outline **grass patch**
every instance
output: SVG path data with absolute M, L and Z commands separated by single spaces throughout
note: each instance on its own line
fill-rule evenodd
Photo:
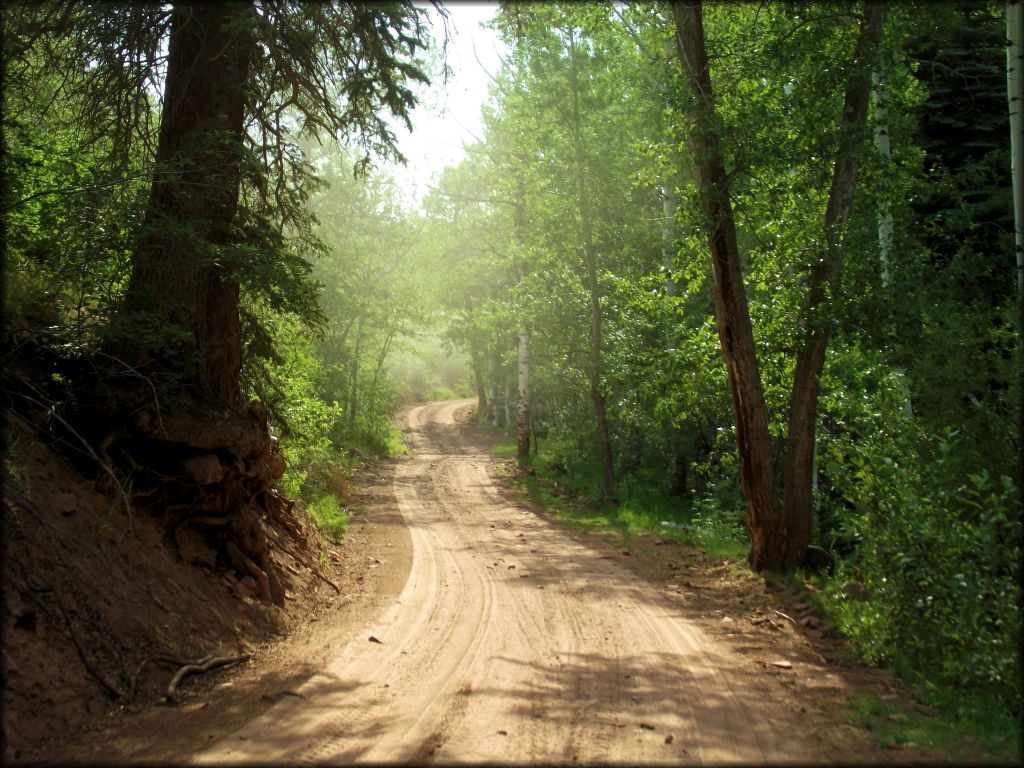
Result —
M 410 449 L 404 440 L 402 431 L 394 425 L 389 425 L 389 431 L 383 441 L 384 445 L 384 455 L 390 456 L 409 455 Z
M 500 443 L 502 444 L 497 444 L 492 447 L 492 454 L 497 457 L 504 458 L 514 458 L 517 454 L 517 445 L 513 443 Z
M 691 504 L 686 500 L 659 495 L 641 488 L 618 503 L 597 501 L 594 497 L 595 478 L 575 476 L 556 471 L 547 465 L 543 457 L 531 457 L 526 463 L 536 473 L 519 475 L 512 480 L 525 499 L 544 510 L 555 519 L 585 533 L 600 533 L 609 535 L 625 546 L 637 533 L 655 533 L 668 538 L 673 538 L 703 551 L 713 557 L 725 556 L 740 562 L 745 560 L 750 544 L 744 531 L 728 512 Z M 507 458 L 515 455 L 515 444 L 500 443 L 491 449 L 494 456 Z
M 882 744 L 892 743 L 933 748 L 944 752 L 954 759 L 977 759 L 983 750 L 996 759 L 1019 760 L 1020 738 L 1019 725 L 1007 711 L 995 701 L 983 701 L 985 697 L 961 696 L 951 691 L 945 691 L 929 702 L 930 716 L 914 710 L 907 711 L 906 707 L 898 701 L 885 701 L 876 696 L 850 697 L 847 702 L 848 716 L 852 723 L 871 730 L 877 743 Z M 919 686 L 915 692 L 919 698 L 928 698 Z
M 309 515 L 317 529 L 324 535 L 335 541 L 341 540 L 347 529 L 348 516 L 336 499 L 330 495 L 322 495 L 309 504 L 308 509 Z

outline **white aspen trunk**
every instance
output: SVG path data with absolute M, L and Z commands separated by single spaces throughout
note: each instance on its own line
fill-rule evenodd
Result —
M 1007 5 L 1007 80 L 1009 115 L 1011 135 L 1011 162 L 1015 231 L 1015 242 L 1018 294 L 1024 294 L 1024 115 L 1021 110 L 1024 105 L 1024 47 L 1024 4 L 1018 0 L 1010 0 Z
M 887 69 L 883 57 L 879 57 L 879 61 L 872 70 L 872 101 L 874 116 L 874 145 L 886 166 L 891 160 L 891 141 L 890 137 L 886 88 Z M 891 202 L 884 194 L 878 201 L 878 234 L 881 284 L 886 287 L 891 286 L 891 259 L 894 237 L 894 223 Z M 904 392 L 904 413 L 909 418 L 913 418 L 913 408 L 909 390 L 905 380 L 905 370 L 899 366 L 896 371 Z
M 1018 405 L 1018 438 L 1024 443 L 1024 134 L 1024 51 L 1024 7 L 1020 0 L 1010 0 L 1007 4 L 1007 86 L 1008 106 L 1011 137 L 1011 167 L 1014 213 L 1017 280 L 1017 315 L 1018 395 L 1021 399 Z M 1019 487 L 1024 489 L 1024 451 L 1020 451 L 1017 482 Z
M 490 417 L 490 422 L 492 426 L 498 426 L 498 410 L 497 395 L 498 391 L 497 378 L 497 355 L 493 345 L 489 345 L 488 350 L 488 393 Z
M 507 373 L 505 378 L 504 397 L 504 420 L 503 424 L 506 428 L 512 424 L 511 402 L 512 380 L 511 382 L 512 377 L 511 373 Z
M 517 458 L 521 463 L 528 457 L 530 449 L 530 427 L 532 422 L 530 415 L 530 330 L 525 326 L 520 329 L 518 336 L 518 396 L 516 420 L 517 446 Z
M 676 296 L 677 288 L 673 275 L 675 260 L 675 251 L 673 247 L 674 237 L 674 219 L 676 203 L 672 182 L 666 182 L 661 189 L 663 215 L 662 238 L 662 252 L 663 264 L 666 271 L 665 289 L 669 296 Z M 671 63 L 673 57 L 674 49 L 674 38 L 665 38 L 664 43 L 665 58 Z
M 886 69 L 881 59 L 872 72 L 872 102 L 874 110 L 874 146 L 887 166 L 891 159 L 891 149 L 888 118 L 888 105 L 885 90 Z M 890 262 L 893 241 L 894 227 L 890 201 L 884 195 L 878 204 L 878 234 L 882 285 L 887 286 L 891 283 Z

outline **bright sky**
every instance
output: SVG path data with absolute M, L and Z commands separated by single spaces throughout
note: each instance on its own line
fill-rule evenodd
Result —
M 497 2 L 455 2 L 447 3 L 449 38 L 446 57 L 451 73 L 446 84 L 440 72 L 433 73 L 431 87 L 417 91 L 421 103 L 411 114 L 412 134 L 402 124 L 395 124 L 399 148 L 408 160 L 406 167 L 390 166 L 385 169 L 393 175 L 409 204 L 418 203 L 445 166 L 457 164 L 463 156 L 463 145 L 482 137 L 481 106 L 487 100 L 490 76 L 497 73 L 505 48 L 493 30 L 480 28 L 480 23 L 490 20 L 499 8 Z M 427 4 L 435 40 L 439 48 L 444 39 L 444 27 L 439 14 Z

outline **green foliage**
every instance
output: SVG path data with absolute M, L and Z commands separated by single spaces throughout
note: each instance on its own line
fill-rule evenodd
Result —
M 934 691 L 918 690 L 914 693 L 929 709 L 926 715 L 915 708 L 906 711 L 899 701 L 888 702 L 874 696 L 855 696 L 847 700 L 850 721 L 873 732 L 876 743 L 914 745 L 941 749 L 952 758 L 967 761 L 978 759 L 980 750 L 987 750 L 991 758 L 1013 760 L 1019 756 L 1020 733 L 1016 719 L 996 697 L 983 694 L 964 698 L 961 692 L 947 692 L 943 698 L 936 698 Z
M 872 599 L 844 607 L 845 630 L 858 639 L 868 658 L 890 662 L 899 671 L 937 685 L 955 685 L 967 690 L 996 691 L 1009 709 L 1020 707 L 1020 626 L 1019 545 L 1021 533 L 1016 489 L 1008 477 L 992 478 L 986 472 L 964 473 L 952 436 L 936 442 L 931 460 L 898 462 L 884 455 L 869 470 L 869 449 L 851 459 L 856 472 L 843 494 L 857 511 L 852 534 L 860 543 L 854 555 L 843 562 L 842 573 L 861 577 Z
M 345 534 L 348 521 L 348 516 L 334 497 L 326 494 L 319 497 L 308 505 L 307 510 L 316 527 L 320 532 L 336 541 L 340 540 Z

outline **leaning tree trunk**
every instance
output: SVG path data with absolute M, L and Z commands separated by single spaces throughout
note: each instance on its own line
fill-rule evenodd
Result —
M 245 91 L 249 80 L 252 39 L 245 17 L 253 12 L 251 3 L 182 3 L 174 6 L 168 52 L 167 75 L 154 174 L 146 215 L 135 244 L 123 314 L 124 328 L 145 328 L 149 335 L 126 342 L 134 359 L 169 358 L 201 400 L 214 405 L 232 407 L 238 401 L 243 339 L 239 314 L 239 283 L 225 248 L 234 243 L 234 220 L 237 212 L 244 151 Z M 175 340 L 162 343 L 154 334 Z
M 596 261 L 586 183 L 581 132 L 581 118 L 579 98 L 579 86 L 574 39 L 570 38 L 569 48 L 573 117 L 573 130 L 576 182 L 583 240 L 583 251 L 591 309 L 591 341 L 589 367 L 590 394 L 594 407 L 597 444 L 602 470 L 601 496 L 605 499 L 611 498 L 614 491 L 614 467 L 606 411 L 606 402 L 601 387 L 602 314 Z
M 354 435 L 358 416 L 358 385 L 359 371 L 365 314 L 359 317 L 357 328 L 353 356 L 350 368 L 350 376 L 348 406 L 348 426 L 349 436 Z
M 689 108 L 694 127 L 686 140 L 695 165 L 697 186 L 703 198 L 714 276 L 714 292 L 716 320 L 727 371 L 735 417 L 741 488 L 748 505 L 748 528 L 751 537 L 750 566 L 757 571 L 778 571 L 784 564 L 785 543 L 782 511 L 776 493 L 765 404 L 740 265 L 738 247 L 726 173 L 719 147 L 709 68 L 703 33 L 701 3 L 673 3 L 677 53 L 693 96 Z
M 871 86 L 871 60 L 881 38 L 885 9 L 881 2 L 868 2 L 855 50 L 852 73 L 846 87 L 843 111 L 838 130 L 839 142 L 824 222 L 826 248 L 812 267 L 808 298 L 805 310 L 805 340 L 798 353 L 791 396 L 784 473 L 784 496 L 787 537 L 785 564 L 790 570 L 802 564 L 810 538 L 812 514 L 812 474 L 819 381 L 829 337 L 829 328 L 823 317 L 829 289 L 839 270 L 843 232 L 851 211 L 859 161 L 859 149 L 864 143 Z

